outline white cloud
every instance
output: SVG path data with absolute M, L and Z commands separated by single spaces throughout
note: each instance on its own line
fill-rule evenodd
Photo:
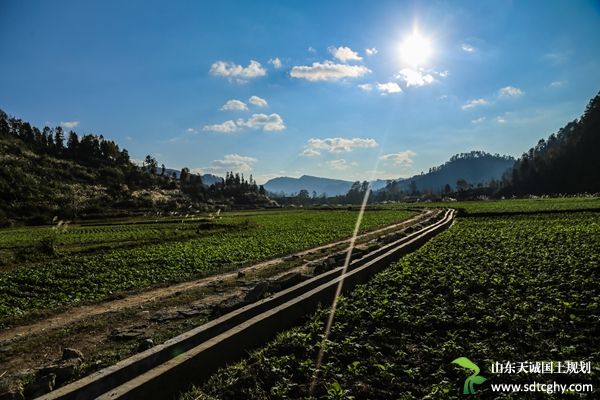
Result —
M 501 123 L 502 124 L 507 122 L 507 120 L 503 117 L 501 116 L 497 116 L 495 119 L 495 120 L 497 123 Z
M 60 125 L 62 127 L 68 129 L 72 129 L 78 126 L 79 125 L 79 121 L 66 121 L 62 122 L 61 120 Z
M 394 93 L 398 93 L 402 92 L 402 90 L 398 84 L 394 82 L 388 82 L 386 83 L 377 83 L 377 88 L 382 95 L 390 94 Z
M 551 61 L 554 64 L 559 64 L 563 63 L 567 61 L 570 55 L 566 52 L 552 52 L 550 53 L 544 54 L 544 57 Z
M 310 66 L 294 66 L 291 71 L 290 75 L 294 78 L 299 78 L 314 82 L 317 81 L 333 81 L 345 78 L 354 78 L 359 77 L 371 72 L 369 69 L 364 66 L 339 64 L 329 61 L 322 62 L 324 63 L 315 62 Z
M 300 153 L 300 156 L 308 157 L 312 157 L 320 155 L 320 152 L 317 151 L 311 148 L 307 148 Z
M 242 101 L 235 99 L 233 99 L 228 101 L 219 109 L 222 111 L 233 111 L 235 110 L 244 111 L 248 109 L 247 105 Z
M 563 86 L 568 82 L 563 80 L 561 81 L 554 81 L 549 84 L 550 87 L 553 88 L 558 88 Z
M 267 101 L 264 99 L 257 96 L 251 96 L 249 100 L 250 103 L 256 106 L 261 107 L 267 107 L 268 105 Z
M 187 128 L 186 131 L 188 133 L 197 133 L 197 130 L 193 128 L 189 127 L 191 128 Z
M 223 173 L 229 171 L 244 173 L 248 173 L 252 170 L 253 164 L 257 162 L 257 159 L 252 157 L 244 156 L 237 154 L 228 154 L 223 157 L 223 159 L 212 161 L 209 167 L 195 169 L 191 172 L 198 173 Z
M 371 91 L 373 89 L 373 85 L 369 83 L 364 83 L 366 84 L 361 84 L 357 85 L 361 90 L 366 91 Z
M 210 74 L 217 76 L 226 77 L 230 79 L 233 79 L 239 83 L 245 82 L 249 79 L 260 77 L 266 75 L 266 71 L 259 62 L 252 59 L 247 67 L 246 67 L 227 61 L 217 61 L 213 63 L 210 69 Z
M 276 58 L 269 59 L 268 62 L 268 63 L 272 64 L 275 69 L 281 69 L 283 65 L 281 61 L 278 57 L 274 57 Z
M 387 154 L 383 155 L 378 158 L 381 160 L 394 162 L 392 163 L 399 166 L 408 167 L 413 164 L 412 156 L 413 157 L 417 154 L 411 150 L 407 150 L 402 152 Z
M 466 52 L 468 53 L 472 53 L 476 51 L 476 48 L 471 45 L 467 43 L 463 43 L 461 46 L 461 49 Z
M 286 129 L 284 122 L 280 115 L 273 113 L 269 115 L 264 114 L 253 114 L 252 117 L 246 120 L 242 119 L 238 119 L 237 121 L 229 120 L 219 124 L 207 125 L 203 127 L 203 131 L 209 131 L 223 133 L 232 133 L 244 129 L 242 128 L 259 129 L 269 132 L 274 131 L 280 131 Z
M 523 95 L 524 93 L 521 89 L 511 86 L 507 86 L 502 88 L 499 90 L 499 95 L 502 97 L 517 97 Z
M 246 127 L 254 129 L 261 129 L 264 131 L 281 131 L 287 128 L 286 127 L 283 120 L 279 114 L 273 113 L 269 115 L 264 114 L 253 114 L 252 117 L 245 121 L 240 118 L 236 123 L 238 127 Z
M 315 52 L 316 54 L 316 49 L 311 46 L 310 45 L 307 49 L 307 51 L 314 54 Z
M 347 169 L 348 163 L 343 159 L 339 159 L 335 160 L 331 160 L 326 162 L 326 163 L 331 169 L 338 170 L 343 170 Z
M 396 79 L 400 79 L 404 81 L 408 87 L 413 86 L 423 86 L 431 83 L 434 81 L 434 77 L 431 74 L 423 72 L 422 70 L 417 70 L 410 68 L 404 68 L 396 75 Z
M 465 110 L 488 104 L 488 103 L 489 102 L 482 98 L 478 99 L 471 100 L 463 105 L 461 109 Z
M 235 132 L 239 130 L 239 128 L 235 122 L 231 120 L 229 120 L 219 124 L 205 125 L 203 128 L 204 131 L 209 131 L 223 133 L 230 133 Z
M 475 124 L 479 124 L 484 122 L 486 119 L 486 117 L 481 117 L 471 120 L 471 123 Z
M 367 48 L 366 47 L 365 52 L 367 56 L 371 56 L 377 54 L 378 52 L 378 50 L 374 47 L 372 48 Z
M 348 61 L 359 61 L 363 58 L 359 56 L 357 52 L 348 47 L 342 46 L 338 48 L 333 47 L 329 49 L 330 53 L 337 59 L 345 63 Z
M 313 156 L 320 154 L 319 149 L 333 153 L 349 152 L 356 148 L 372 148 L 378 146 L 378 144 L 374 139 L 368 138 L 346 138 L 338 137 L 336 138 L 327 138 L 323 139 L 313 138 L 309 139 L 306 146 L 306 150 L 313 150 L 307 153 Z

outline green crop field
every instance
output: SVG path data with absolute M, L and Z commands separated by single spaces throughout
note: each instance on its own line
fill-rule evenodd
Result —
M 236 267 L 315 246 L 350 236 L 357 218 L 357 212 L 344 210 L 328 211 L 299 210 L 294 211 L 243 212 L 226 214 L 218 220 L 201 220 L 168 218 L 164 220 L 154 219 L 126 221 L 89 226 L 77 225 L 56 228 L 48 227 L 21 228 L 0 230 L 0 252 L 5 260 L 0 273 L 0 318 L 25 315 L 36 310 L 52 309 L 62 306 L 103 299 L 122 291 L 147 288 L 152 285 L 180 281 L 207 274 L 230 270 Z M 409 218 L 415 212 L 392 210 L 376 210 L 366 212 L 361 229 L 367 231 Z
M 600 289 L 600 212 L 567 213 L 459 218 L 452 227 L 340 300 L 331 334 L 324 346 L 322 341 L 328 310 L 324 309 L 314 315 L 304 325 L 281 334 L 267 346 L 252 353 L 247 358 L 216 373 L 202 386 L 183 395 L 182 399 L 272 399 L 307 398 L 319 348 L 324 348 L 325 354 L 316 387 L 315 398 L 336 399 L 430 399 L 466 398 L 461 392 L 468 371 L 451 362 L 459 357 L 466 357 L 478 364 L 487 382 L 476 386 L 480 398 L 540 398 L 533 395 L 492 393 L 490 384 L 515 382 L 570 383 L 598 382 L 599 372 L 596 362 L 600 359 Z M 590 361 L 595 368 L 591 374 L 552 376 L 536 374 L 522 375 L 493 375 L 490 368 L 493 361 L 568 361 Z M 535 205 L 542 204 L 542 209 L 557 209 L 549 202 L 518 201 L 510 204 L 510 209 L 535 210 Z M 486 203 L 472 203 L 474 209 L 490 209 Z
M 542 198 L 520 199 L 495 200 L 475 201 L 441 202 L 431 202 L 411 203 L 410 207 L 451 207 L 462 211 L 467 214 L 482 213 L 516 213 L 539 212 L 552 212 L 574 210 L 591 210 L 600 211 L 600 198 L 593 196 L 575 196 L 577 197 Z

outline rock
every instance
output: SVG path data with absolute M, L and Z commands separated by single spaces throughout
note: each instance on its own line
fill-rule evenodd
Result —
M 312 266 L 314 265 L 313 275 L 316 276 L 321 274 L 327 271 L 327 267 L 325 263 L 323 262 L 315 262 L 310 264 Z
M 32 382 L 27 385 L 25 389 L 25 393 L 26 397 L 31 398 L 39 397 L 53 390 L 56 384 L 56 374 L 48 374 L 37 378 Z
M 290 272 L 270 281 L 269 285 L 269 289 L 273 291 L 280 291 L 295 285 L 308 278 L 304 276 L 299 272 Z
M 221 302 L 213 307 L 213 315 L 217 316 L 222 315 L 241 307 L 245 304 L 244 300 L 236 296 L 232 296 Z
M 206 304 L 205 300 L 199 300 L 190 304 L 191 309 L 203 311 L 207 310 L 210 307 Z
M 238 286 L 243 287 L 253 287 L 255 284 L 256 286 L 256 281 L 255 281 L 237 280 L 236 283 Z
M 369 253 L 376 251 L 379 247 L 377 244 L 371 244 L 366 248 L 366 252 Z
M 121 340 L 125 341 L 133 339 L 146 334 L 146 330 L 145 327 L 129 327 L 127 328 L 117 328 L 111 332 L 110 338 L 116 340 Z
M 247 292 L 244 298 L 244 302 L 248 303 L 252 303 L 257 301 L 263 298 L 267 293 L 270 284 L 266 281 L 264 281 L 257 284 Z
M 62 360 L 66 360 L 80 358 L 78 359 L 84 360 L 84 358 L 83 354 L 80 350 L 73 348 L 64 348 L 63 351 L 62 356 Z
M 190 308 L 190 309 L 179 310 L 178 313 L 180 314 L 182 318 L 188 318 L 196 316 L 203 314 L 205 310 L 203 309 L 194 308 Z
M 55 384 L 60 384 L 65 382 L 72 378 L 76 373 L 78 368 L 82 362 L 82 358 L 72 358 L 60 361 L 56 364 L 49 365 L 42 368 L 38 370 L 38 376 L 44 376 L 55 375 Z
M 344 262 L 345 260 L 345 254 L 341 261 L 335 256 L 333 257 L 329 257 L 326 259 L 324 261 L 325 266 L 329 268 L 330 269 L 339 264 L 337 263 Z
M 165 322 L 169 321 L 183 318 L 183 316 L 177 311 L 159 311 L 150 317 L 150 320 L 156 322 Z
M 336 263 L 341 263 L 345 262 L 347 251 L 342 251 L 344 252 L 336 253 L 333 257 Z
M 364 250 L 356 249 L 354 249 L 352 253 L 352 258 L 353 260 L 362 258 L 362 257 L 364 254 Z
M 137 349 L 138 352 L 142 352 L 151 348 L 154 347 L 154 343 L 152 339 L 148 338 L 139 342 Z

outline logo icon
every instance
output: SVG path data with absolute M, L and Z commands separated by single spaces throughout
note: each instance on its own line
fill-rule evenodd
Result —
M 474 363 L 465 357 L 460 357 L 452 361 L 452 362 L 464 368 L 472 370 L 474 372 L 465 379 L 463 390 L 463 394 L 468 395 L 474 395 L 475 393 L 474 385 L 479 385 L 486 381 L 486 378 L 478 375 L 480 371 L 479 367 Z

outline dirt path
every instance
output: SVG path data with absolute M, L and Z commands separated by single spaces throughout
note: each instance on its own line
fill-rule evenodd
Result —
M 75 307 L 63 312 L 33 323 L 11 327 L 0 332 L 0 344 L 30 335 L 63 327 L 93 316 L 139 306 L 175 295 L 180 292 L 206 287 L 218 281 L 228 279 L 235 279 L 238 272 L 236 271 L 211 276 L 191 281 L 175 284 L 170 286 L 151 289 L 143 292 L 133 294 L 121 299 L 90 305 Z M 282 262 L 290 256 L 301 257 L 349 242 L 350 238 L 337 241 L 282 257 L 269 260 L 240 269 L 243 272 L 254 271 L 267 268 Z M 434 211 L 428 210 L 410 219 L 372 231 L 366 232 L 357 237 L 361 238 L 415 223 L 430 215 Z

